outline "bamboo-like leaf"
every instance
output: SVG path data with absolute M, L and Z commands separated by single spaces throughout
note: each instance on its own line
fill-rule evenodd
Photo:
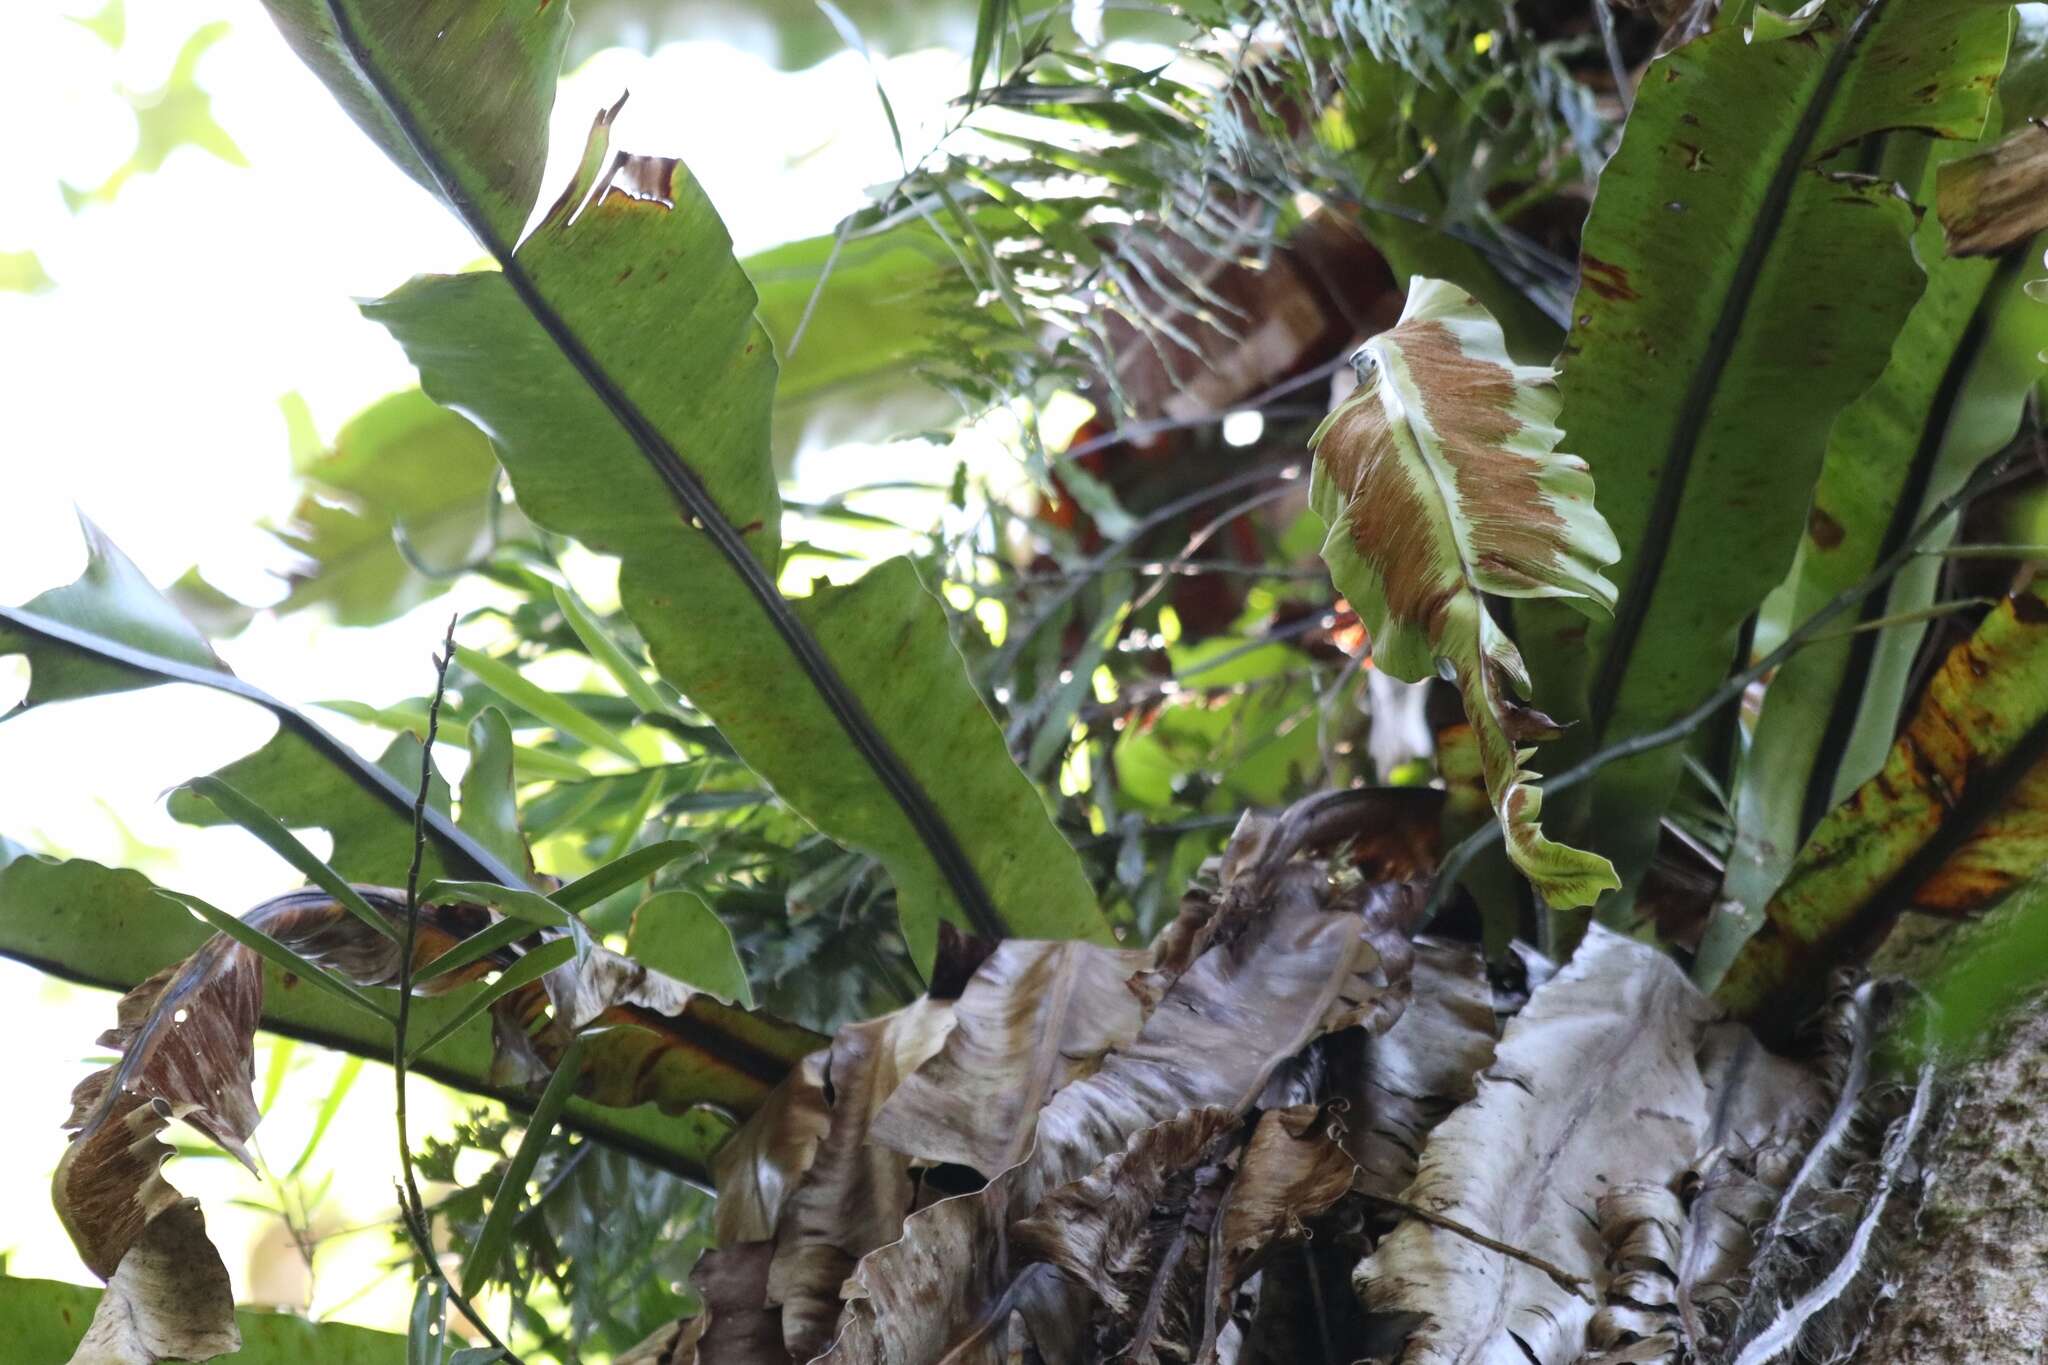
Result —
M 457 824 L 511 868 L 530 875 L 533 863 L 518 821 L 515 781 L 515 748 L 509 723 L 495 707 L 484 707 L 471 723 L 467 739 L 471 762 L 464 776 Z
M 638 756 L 617 735 L 566 700 L 529 681 L 509 663 L 464 646 L 456 646 L 455 660 L 489 689 L 523 709 L 559 733 L 638 765 Z
M 538 892 L 498 886 L 494 883 L 458 881 L 435 881 L 423 889 L 422 898 L 426 902 L 479 901 L 530 924 L 545 927 L 565 927 L 572 917 L 551 896 Z
M 539 979 L 547 973 L 567 963 L 575 955 L 575 946 L 569 939 L 558 939 L 540 946 L 521 956 L 518 962 L 502 971 L 492 982 L 465 1000 L 449 1019 L 432 1033 L 407 1045 L 408 1059 L 423 1057 L 505 996 Z
M 609 155 L 609 113 L 600 114 L 573 184 L 515 252 L 545 147 L 541 133 L 567 18 L 562 7 L 508 11 L 445 0 L 396 8 L 377 0 L 275 0 L 272 8 L 290 39 L 372 137 L 451 206 L 500 266 L 499 271 L 417 281 L 368 308 L 404 345 L 431 396 L 467 414 L 494 437 L 524 510 L 538 522 L 622 558 L 622 599 L 662 673 L 713 719 L 751 765 L 826 833 L 876 853 L 891 870 L 914 959 L 929 963 L 941 914 L 959 915 L 984 934 L 1108 937 L 1081 868 L 1014 767 L 947 634 L 943 608 L 902 560 L 878 567 L 855 586 L 791 602 L 779 592 L 780 507 L 766 444 L 776 362 L 754 315 L 756 300 L 714 212 L 687 171 L 669 159 Z
M 474 1297 L 493 1276 L 510 1245 L 514 1216 L 524 1201 L 525 1190 L 556 1123 L 582 1075 L 583 1039 L 573 1040 L 556 1063 L 554 1073 L 533 1112 L 516 1151 L 506 1167 L 484 1221 L 480 1227 L 462 1267 L 464 1295 Z
M 173 891 L 161 891 L 162 896 L 190 911 L 216 930 L 288 974 L 307 980 L 357 1008 L 383 1019 L 391 1018 L 387 1011 L 349 983 L 279 942 L 260 928 L 231 916 L 196 897 Z M 381 927 L 386 937 L 395 940 L 387 923 Z
M 589 653 L 619 684 L 626 696 L 646 714 L 662 714 L 670 709 L 668 702 L 642 674 L 639 667 L 611 637 L 587 606 L 568 588 L 557 585 L 553 591 L 554 600 L 571 630 Z
M 293 867 L 376 932 L 396 940 L 399 936 L 386 916 L 371 906 L 340 873 L 304 846 L 290 831 L 261 807 L 218 776 L 208 775 L 186 783 L 187 788 L 214 804 L 226 816 L 259 839 Z
M 1336 585 L 1356 609 L 1370 636 L 1375 663 L 1397 678 L 1418 682 L 1446 665 L 1457 679 L 1479 745 L 1487 786 L 1512 859 L 1553 906 L 1581 906 L 1619 884 L 1606 859 L 1549 842 L 1539 826 L 1541 802 L 1523 743 L 1555 732 L 1549 719 L 1518 704 L 1532 686 L 1519 652 L 1488 614 L 1482 595 L 1562 598 L 1591 610 L 1611 607 L 1615 589 L 1598 571 L 1617 557 L 1612 536 L 1593 505 L 1593 484 L 1582 461 L 1555 451 L 1560 433 L 1550 370 L 1513 364 L 1496 323 L 1472 297 L 1454 286 L 1417 277 L 1398 325 L 1362 348 L 1360 388 L 1318 428 L 1311 502 L 1330 530 L 1322 551 Z
M 1955 916 L 1983 909 L 2034 875 L 2048 857 L 2041 830 L 2048 803 L 2048 590 L 2038 586 L 2006 600 L 1945 659 L 1881 770 L 1820 822 L 1767 907 L 1764 925 L 1737 956 L 1717 994 L 1736 1012 L 1780 1027 L 1805 1015 L 1828 967 L 1872 951 L 1902 911 L 1916 908 Z
M 679 858 L 699 852 L 698 846 L 687 840 L 666 840 L 628 853 L 588 873 L 551 894 L 549 898 L 557 905 L 572 912 L 580 912 L 638 881 L 642 880 Z
M 1791 565 L 1834 418 L 1876 379 L 1925 280 L 1910 251 L 1911 207 L 1882 178 L 1861 178 L 1842 150 L 1873 134 L 1908 127 L 1951 138 L 1977 139 L 2006 50 L 2010 7 L 1976 0 L 1824 0 L 1803 32 L 1749 40 L 1741 25 L 1723 25 L 1655 60 L 1642 78 L 1620 147 L 1606 165 L 1582 239 L 1580 275 L 1560 381 L 1569 446 L 1590 464 L 1622 555 L 1615 577 L 1623 585 L 1611 622 L 1591 622 L 1541 603 L 1516 605 L 1517 639 L 1536 672 L 1542 709 L 1573 726 L 1556 755 L 1567 766 L 1612 742 L 1662 727 L 1695 706 L 1739 666 L 1745 624 Z M 1631 887 L 1649 862 L 1686 753 L 1675 745 L 1606 766 L 1554 813 L 1567 836 L 1596 841 Z

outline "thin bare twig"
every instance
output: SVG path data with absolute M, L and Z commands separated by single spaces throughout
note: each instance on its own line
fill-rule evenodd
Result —
M 1597 1304 L 1590 1288 L 1591 1280 L 1574 1275 L 1542 1257 L 1488 1236 L 1464 1224 L 1404 1199 L 1361 1191 L 1368 1200 L 1398 1209 L 1410 1216 L 1540 1271 L 1568 1292 Z
M 428 1276 L 441 1282 L 447 1303 L 452 1303 L 509 1365 L 523 1365 L 461 1290 L 444 1274 L 433 1246 L 429 1219 L 417 1182 L 409 1143 L 406 1093 L 408 1032 L 419 918 L 419 882 L 423 866 L 426 837 L 425 817 L 433 774 L 432 750 L 437 738 L 439 713 L 445 697 L 447 672 L 454 654 L 453 634 L 458 617 L 450 616 L 441 653 L 435 657 L 437 679 L 429 708 L 421 761 L 421 771 L 413 807 L 413 850 L 407 878 L 392 1062 L 395 1080 L 395 1113 L 400 1169 L 400 1219 Z
M 1740 699 L 1751 684 L 1771 674 L 1790 657 L 1822 635 L 1831 622 L 1877 590 L 1922 553 L 1920 547 L 1949 517 L 1978 497 L 2001 486 L 2016 462 L 2011 456 L 1989 460 L 1959 488 L 1934 506 L 1899 548 L 1862 579 L 1839 592 L 1789 633 L 1781 645 L 1746 669 L 1732 675 L 1691 710 L 1662 727 L 1611 743 L 1562 773 L 1544 780 L 1545 794 L 1555 797 L 1587 780 L 1609 764 L 1686 740 L 1724 707 Z M 1499 821 L 1489 821 L 1454 847 L 1440 865 L 1429 911 L 1432 917 L 1443 906 L 1470 860 L 1503 836 Z

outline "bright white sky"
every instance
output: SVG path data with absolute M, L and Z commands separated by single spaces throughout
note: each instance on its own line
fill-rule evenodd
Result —
M 34 297 L 0 292 L 0 600 L 16 602 L 76 576 L 82 562 L 72 507 L 91 517 L 161 586 L 197 562 L 218 585 L 257 601 L 277 594 L 263 571 L 287 560 L 257 524 L 282 518 L 294 500 L 279 396 L 304 394 L 323 433 L 412 377 L 397 347 L 350 302 L 385 292 L 414 272 L 460 268 L 478 254 L 462 230 L 361 135 L 287 49 L 256 0 L 133 4 L 119 52 L 65 17 L 90 8 L 32 0 L 0 54 L 0 252 L 34 250 L 57 287 Z M 899 167 L 866 64 L 849 53 L 796 75 L 719 44 L 686 44 L 649 57 L 607 52 L 568 76 L 557 105 L 556 147 L 573 155 L 593 110 L 632 90 L 614 144 L 682 156 L 707 187 L 742 252 L 826 230 Z M 38 711 L 0 726 L 0 832 L 35 847 L 128 864 L 223 906 L 244 906 L 296 880 L 238 831 L 193 831 L 168 820 L 162 792 L 263 742 L 271 721 L 222 696 L 161 689 Z M 0 962 L 0 1036 L 8 1039 L 0 1165 L 8 1210 L 0 1234 L 10 1273 L 91 1282 L 48 1209 L 47 1176 L 64 1142 L 57 1125 L 113 1002 Z M 377 631 L 342 631 L 310 618 L 260 622 L 221 651 L 243 676 L 297 702 L 344 696 L 378 704 L 418 693 L 451 603 L 442 600 Z M 156 174 L 131 179 L 114 203 L 68 212 L 58 185 L 96 186 L 130 154 L 135 122 L 118 90 L 158 87 L 189 33 L 218 18 L 232 26 L 198 68 L 218 120 L 250 161 L 246 169 L 182 149 Z M 306 1305 L 307 1286 L 272 1222 L 227 1206 L 264 1190 L 228 1163 L 181 1160 L 170 1177 L 204 1202 L 240 1298 Z M 389 1208 L 389 1073 L 370 1067 L 311 1175 L 342 1157 L 335 1217 L 361 1221 Z M 312 1307 L 380 1326 L 401 1320 L 407 1290 L 390 1284 L 342 1307 L 373 1281 L 390 1241 L 379 1231 L 322 1254 Z M 892 60 L 883 71 L 914 157 L 963 76 L 957 55 L 932 53 Z M 288 1166 L 335 1066 L 302 1050 L 258 1147 Z M 27 672 L 19 659 L 0 659 L 0 712 L 19 697 Z M 383 739 L 336 723 L 367 749 Z

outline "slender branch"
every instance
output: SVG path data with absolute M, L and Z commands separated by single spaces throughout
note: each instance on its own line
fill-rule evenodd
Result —
M 1920 547 L 1950 516 L 1982 494 L 2000 485 L 2017 458 L 2011 455 L 1986 462 L 1961 487 L 1935 505 L 1903 543 L 1864 578 L 1842 590 L 1792 631 L 1781 645 L 1748 668 L 1734 674 L 1695 707 L 1664 726 L 1607 745 L 1563 773 L 1544 781 L 1545 793 L 1554 796 L 1581 784 L 1609 765 L 1686 739 L 1726 706 L 1738 700 L 1753 683 L 1771 674 L 1797 651 L 1821 638 L 1828 624 L 1875 591 L 1921 554 Z M 1439 911 L 1472 859 L 1503 836 L 1499 823 L 1491 820 L 1452 849 L 1440 866 L 1428 913 L 1431 918 Z
M 1481 1233 L 1471 1227 L 1405 1199 L 1365 1191 L 1363 1197 L 1373 1202 L 1397 1209 L 1410 1216 L 1540 1271 L 1568 1292 L 1595 1303 L 1587 1279 L 1573 1274 L 1539 1256 Z
M 440 654 L 435 657 L 437 679 L 429 707 L 420 776 L 413 804 L 413 849 L 405 887 L 405 904 L 392 1061 L 395 1084 L 395 1114 L 400 1172 L 400 1218 L 427 1275 L 441 1282 L 447 1302 L 452 1303 L 509 1365 L 523 1364 L 492 1329 L 478 1310 L 442 1270 L 432 1244 L 430 1220 L 419 1189 L 409 1141 L 407 1106 L 407 1049 L 419 916 L 419 886 L 426 844 L 426 816 L 434 771 L 432 753 L 437 736 L 439 715 L 445 696 L 447 672 L 456 651 L 453 636 L 457 618 L 451 615 Z

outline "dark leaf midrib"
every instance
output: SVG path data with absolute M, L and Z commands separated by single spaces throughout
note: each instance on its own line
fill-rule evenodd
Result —
M 1636 562 L 1609 633 L 1592 694 L 1592 739 L 1603 740 L 1671 547 L 1672 536 L 1685 499 L 1691 466 L 1722 376 L 1730 362 L 1760 280 L 1812 148 L 1859 43 L 1885 0 L 1868 0 L 1828 59 L 1779 163 L 1749 233 L 1713 328 L 1702 363 L 1695 370 L 1668 447 L 1651 514 L 1636 545 Z
M 514 253 L 452 175 L 413 116 L 372 60 L 340 0 L 326 0 L 325 6 L 340 44 L 455 212 L 496 262 L 518 299 L 634 443 L 686 512 L 698 522 L 759 606 L 841 728 L 915 830 L 977 934 L 1005 938 L 1008 930 L 979 874 L 935 804 L 896 753 L 709 492 L 670 443 L 608 375 L 565 320 L 540 293 Z
M 411 823 L 415 795 L 390 774 L 341 743 L 297 709 L 235 675 L 155 655 L 20 608 L 0 607 L 0 621 L 26 634 L 162 679 L 209 688 L 250 701 L 270 711 L 284 727 L 301 737 L 366 792 Z M 429 806 L 422 815 L 428 834 L 453 868 L 475 878 L 514 888 L 530 889 L 527 882 L 453 823 L 445 814 Z
M 1951 355 L 1921 426 L 1914 454 L 1874 561 L 1881 564 L 1902 548 L 1917 526 L 1936 465 L 1963 388 L 1989 334 L 1992 309 L 2004 283 L 2017 270 L 2017 261 L 2008 261 L 1984 284 L 1984 291 Z M 1834 790 L 1864 697 L 1859 690 L 1837 687 L 1803 799 L 1799 830 L 1801 845 L 1831 807 Z M 1852 636 L 1840 676 L 1845 679 L 1866 678 L 1880 641 L 1878 631 L 1866 629 Z M 1867 596 L 1858 611 L 1858 623 L 1866 625 L 1888 613 L 1892 589 Z

